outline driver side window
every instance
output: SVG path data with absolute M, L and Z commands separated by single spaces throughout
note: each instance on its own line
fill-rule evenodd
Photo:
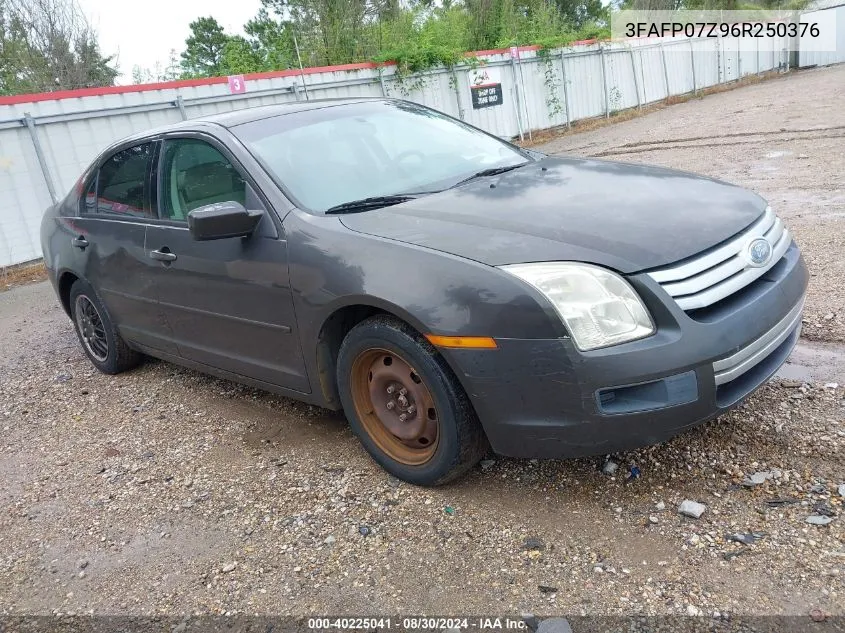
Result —
M 245 206 L 246 192 L 246 183 L 232 163 L 220 152 L 207 142 L 196 139 L 174 139 L 165 141 L 162 163 L 162 176 L 160 196 L 160 215 L 162 219 L 180 222 L 187 222 L 187 216 L 190 211 L 209 204 L 233 201 Z

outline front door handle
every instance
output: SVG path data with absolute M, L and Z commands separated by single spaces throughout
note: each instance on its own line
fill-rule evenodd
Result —
M 79 236 L 71 240 L 72 245 L 83 250 L 88 246 L 89 246 L 89 242 L 87 240 L 84 236 Z
M 169 251 L 166 246 L 159 250 L 154 250 L 150 252 L 149 256 L 153 259 L 164 262 L 171 262 L 177 260 L 177 255 Z

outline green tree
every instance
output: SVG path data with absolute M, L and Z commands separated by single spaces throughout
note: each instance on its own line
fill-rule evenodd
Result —
M 606 34 L 607 10 L 600 0 L 261 0 L 262 6 L 257 15 L 244 26 L 245 36 L 227 36 L 216 22 L 202 25 L 194 22 L 184 57 L 204 59 L 207 63 L 191 67 L 192 74 L 243 73 L 290 68 L 298 65 L 296 47 L 297 43 L 305 66 L 331 65 L 365 60 L 398 61 L 403 72 L 412 72 L 438 65 L 451 65 L 459 61 L 465 51 L 502 47 L 512 44 L 540 43 L 546 46 L 559 46 L 573 40 Z M 219 45 L 214 55 L 196 53 L 197 41 L 213 40 Z M 201 39 L 197 32 L 206 33 Z
M 294 41 L 295 29 L 293 23 L 288 20 L 282 20 L 279 16 L 271 15 L 266 7 L 262 7 L 256 16 L 245 25 L 245 30 L 248 40 L 257 52 L 261 62 L 261 70 L 275 70 L 291 68 L 297 64 Z
M 186 49 L 181 55 L 181 66 L 184 76 L 189 77 L 217 76 L 224 74 L 224 53 L 230 38 L 224 31 L 223 27 L 212 17 L 201 17 L 189 24 L 191 33 L 186 42 Z
M 75 0 L 0 0 L 0 94 L 14 94 L 112 85 L 119 73 L 113 56 L 102 56 L 96 34 Z
M 224 47 L 221 65 L 223 71 L 227 74 L 245 74 L 259 72 L 265 69 L 263 61 L 259 52 L 251 43 L 241 36 L 232 36 L 227 42 Z

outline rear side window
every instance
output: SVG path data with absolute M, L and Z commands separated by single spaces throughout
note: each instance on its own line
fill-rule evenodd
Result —
M 119 151 L 104 162 L 86 191 L 84 203 L 84 212 L 131 218 L 156 218 L 156 213 L 150 201 L 148 182 L 152 166 L 153 150 L 152 142 Z
M 196 208 L 210 204 L 222 202 L 237 202 L 245 206 L 246 184 L 242 176 L 227 158 L 215 148 L 204 141 L 193 139 L 174 139 L 166 141 L 162 161 L 162 175 L 160 197 L 162 218 L 179 222 L 186 222 L 188 213 Z

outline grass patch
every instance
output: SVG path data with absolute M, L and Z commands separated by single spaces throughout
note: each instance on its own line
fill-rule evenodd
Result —
M 4 267 L 0 270 L 0 292 L 8 290 L 14 287 L 47 280 L 46 270 L 42 261 L 29 262 L 12 266 Z

